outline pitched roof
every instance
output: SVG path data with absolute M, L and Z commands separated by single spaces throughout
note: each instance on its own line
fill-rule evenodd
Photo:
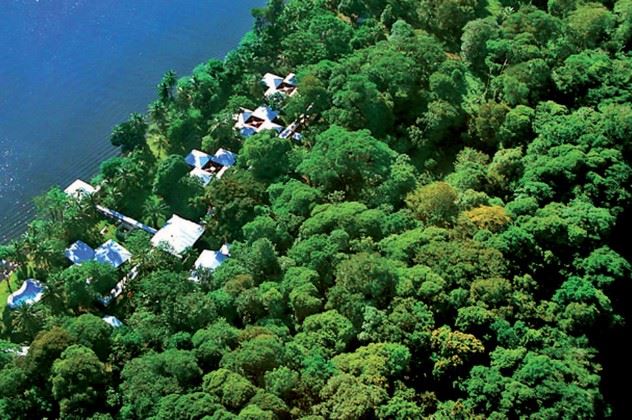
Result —
M 289 73 L 283 81 L 285 83 L 289 85 L 296 86 L 297 86 L 298 82 L 295 73 Z
M 211 181 L 214 175 L 211 173 L 198 167 L 195 167 L 189 174 L 189 176 L 196 177 L 201 181 L 203 186 L 207 186 Z
M 79 265 L 87 261 L 93 260 L 95 256 L 95 252 L 90 246 L 85 243 L 81 241 L 77 241 L 65 250 L 65 255 L 69 260 L 75 264 Z
M 204 167 L 208 163 L 211 158 L 212 157 L 208 154 L 204 152 L 194 149 L 185 157 L 185 162 L 190 166 L 200 168 Z
M 64 191 L 67 195 L 72 196 L 76 198 L 79 198 L 93 194 L 97 190 L 93 186 L 79 179 L 77 179 L 67 187 Z
M 199 280 L 195 272 L 199 270 L 207 270 L 214 271 L 218 267 L 226 260 L 230 257 L 229 249 L 230 245 L 225 244 L 217 251 L 205 250 L 200 254 L 198 258 L 195 262 L 193 271 L 190 278 L 191 280 L 195 281 Z
M 283 82 L 283 78 L 277 75 L 271 73 L 267 73 L 262 77 L 262 82 L 269 88 L 275 88 L 277 87 Z
M 269 130 L 274 130 L 280 133 L 283 129 L 284 128 L 280 125 L 268 120 L 265 120 L 260 126 L 258 130 L 258 131 Z
M 266 106 L 261 106 L 256 109 L 256 110 L 252 112 L 252 116 L 261 119 L 265 121 L 272 121 L 276 119 L 278 117 L 279 113 L 271 108 Z
M 204 227 L 195 223 L 180 217 L 174 214 L 160 230 L 152 237 L 151 242 L 153 246 L 159 246 L 161 243 L 167 245 L 170 253 L 179 256 L 185 249 L 194 245 L 204 232 Z
M 237 154 L 227 150 L 221 148 L 209 159 L 218 165 L 225 166 L 229 166 L 227 167 L 233 166 L 236 162 Z
M 291 87 L 295 88 L 297 85 L 296 75 L 293 73 L 288 74 L 285 78 L 279 76 L 271 73 L 267 73 L 262 77 L 262 82 L 266 85 L 267 89 L 264 95 L 267 97 L 273 96 L 277 93 L 283 94 L 287 93 L 283 88 Z M 282 86 L 281 85 L 286 85 L 281 89 L 278 88 Z
M 132 255 L 127 249 L 113 240 L 109 240 L 95 250 L 95 255 L 94 259 L 98 262 L 111 265 L 116 269 L 130 259 Z
M 225 255 L 218 251 L 204 250 L 200 255 L 196 261 L 194 265 L 194 269 L 204 269 L 213 270 L 220 266 L 229 256 Z
M 103 318 L 101 319 L 114 328 L 117 328 L 123 326 L 123 323 L 117 318 L 114 316 L 109 315 L 102 317 Z

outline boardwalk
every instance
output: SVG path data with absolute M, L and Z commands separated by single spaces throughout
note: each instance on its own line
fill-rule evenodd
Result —
M 109 209 L 100 205 L 95 206 L 99 212 L 105 216 L 110 218 L 123 224 L 130 228 L 137 229 L 141 229 L 152 235 L 154 235 L 157 231 L 157 230 L 134 219 L 114 210 Z

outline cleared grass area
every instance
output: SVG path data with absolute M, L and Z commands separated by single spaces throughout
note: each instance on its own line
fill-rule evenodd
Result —
M 2 313 L 6 307 L 7 301 L 8 296 L 19 288 L 19 282 L 15 273 L 12 273 L 9 278 L 9 282 L 11 286 L 11 290 L 8 288 L 6 279 L 3 279 L 0 283 L 0 313 Z
M 163 136 L 158 133 L 157 130 L 152 130 L 150 128 L 146 137 L 149 149 L 154 156 L 157 161 L 164 160 L 168 155 L 166 152 L 164 147 L 161 147 L 161 142 L 163 145 L 165 140 Z

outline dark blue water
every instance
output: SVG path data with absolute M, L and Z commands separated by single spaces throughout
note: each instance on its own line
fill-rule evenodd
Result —
M 32 212 L 31 198 L 55 184 L 64 186 L 77 177 L 89 178 L 96 172 L 99 162 L 116 153 L 107 140 L 112 127 L 133 112 L 144 112 L 147 106 L 155 97 L 155 87 L 164 72 L 173 68 L 179 75 L 186 75 L 199 63 L 213 57 L 222 58 L 252 26 L 250 9 L 264 5 L 264 0 L 2 0 L 0 6 L 0 241 L 17 232 Z

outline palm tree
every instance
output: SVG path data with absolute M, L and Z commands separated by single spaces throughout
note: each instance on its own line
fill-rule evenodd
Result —
M 175 72 L 169 69 L 163 76 L 158 86 L 158 95 L 160 99 L 163 103 L 166 103 L 172 99 L 173 99 L 173 94 L 174 88 L 177 82 L 177 76 Z
M 151 103 L 149 109 L 149 114 L 151 118 L 156 124 L 161 134 L 166 133 L 167 127 L 167 123 L 168 109 L 165 104 L 160 101 L 156 101 Z
M 144 222 L 154 227 L 159 227 L 166 219 L 169 209 L 162 198 L 156 195 L 149 196 L 144 204 L 143 209 Z
M 6 282 L 8 291 L 11 293 L 13 292 L 11 288 L 10 280 L 11 276 L 11 266 L 15 259 L 16 248 L 14 244 L 10 244 L 8 245 L 0 246 L 0 275 Z
M 11 324 L 13 334 L 19 337 L 32 338 L 32 335 L 38 330 L 42 320 L 41 317 L 41 312 L 36 310 L 33 306 L 26 304 L 18 307 L 11 313 Z

